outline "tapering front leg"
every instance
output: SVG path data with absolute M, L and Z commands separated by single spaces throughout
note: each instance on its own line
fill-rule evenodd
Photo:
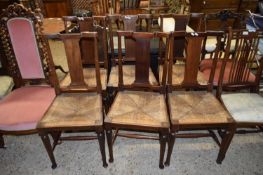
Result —
M 107 129 L 106 131 L 107 141 L 109 152 L 109 161 L 111 164 L 114 160 L 113 155 L 113 149 L 112 134 L 112 129 Z
M 161 169 L 165 168 L 164 167 L 163 161 L 164 159 L 165 150 L 168 136 L 168 134 L 160 132 L 162 133 L 159 134 L 160 148 L 160 153 L 159 168 Z
M 175 141 L 175 133 L 173 132 L 169 135 L 168 144 L 168 151 L 165 163 L 165 166 L 169 166 L 170 164 L 171 154 L 172 154 Z
M 222 139 L 219 152 L 216 162 L 219 164 L 221 164 L 225 157 L 227 151 L 231 142 L 235 132 L 236 132 L 236 127 L 237 126 L 233 125 L 229 127 L 226 131 L 223 138 Z
M 0 134 L 0 148 L 5 148 L 4 140 L 3 135 L 4 134 Z
M 100 150 L 102 158 L 103 163 L 103 167 L 106 168 L 108 165 L 106 161 L 105 146 L 105 135 L 103 129 L 102 131 L 98 131 L 97 134 L 98 139 L 100 147 Z
M 43 133 L 45 132 L 39 134 L 45 147 L 49 157 L 52 163 L 52 169 L 55 169 L 57 166 L 53 152 L 53 151 L 50 141 L 48 134 L 49 133 Z

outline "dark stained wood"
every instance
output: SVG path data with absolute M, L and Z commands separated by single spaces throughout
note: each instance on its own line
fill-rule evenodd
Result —
M 98 55 L 98 32 L 83 32 L 75 34 L 64 34 L 53 36 L 51 37 L 54 38 L 60 39 L 64 42 L 71 81 L 68 87 L 60 87 L 60 93 L 56 98 L 46 114 L 38 124 L 38 131 L 44 145 L 51 161 L 53 169 L 57 167 L 57 164 L 53 153 L 56 146 L 59 142 L 57 141 L 68 140 L 91 140 L 98 139 L 103 165 L 103 167 L 107 167 L 105 148 L 105 136 L 102 124 L 103 124 L 103 111 L 101 94 L 102 90 L 100 78 L 100 71 Z M 80 40 L 83 38 L 89 38 L 93 39 L 94 43 L 91 47 L 93 47 L 96 76 L 96 87 L 91 87 L 84 82 L 83 70 L 81 57 Z M 68 130 L 75 132 L 83 131 L 88 132 L 96 132 L 98 137 L 90 136 L 80 136 L 62 137 L 61 133 Z M 52 148 L 48 134 L 51 134 L 54 140 Z
M 186 31 L 186 27 L 188 24 L 190 16 L 188 15 L 169 14 L 160 14 L 160 18 L 161 22 L 160 23 L 161 31 L 162 31 L 164 26 L 163 21 L 166 18 L 173 18 L 175 22 L 174 31 Z M 174 57 L 177 57 L 177 59 L 182 58 L 183 56 L 184 51 L 185 47 L 184 42 L 185 42 L 184 38 L 177 38 L 174 42 Z M 161 42 L 160 44 L 162 44 Z M 176 50 L 175 48 L 176 46 Z
M 43 0 L 44 7 L 45 11 L 46 17 L 50 18 L 53 17 L 59 17 L 72 15 L 72 10 L 70 0 Z
M 211 36 L 218 37 L 217 43 L 223 35 L 223 32 L 188 33 L 182 32 L 172 32 L 170 40 L 170 47 L 173 48 L 174 40 L 183 36 L 184 36 L 186 41 L 186 53 L 184 79 L 180 85 L 173 84 L 173 79 L 178 78 L 173 76 L 173 69 L 177 69 L 174 65 L 173 59 L 169 59 L 168 78 L 167 87 L 168 85 L 167 103 L 171 122 L 170 139 L 168 143 L 168 153 L 165 165 L 169 166 L 174 143 L 175 143 L 175 138 L 195 138 L 207 136 L 211 136 L 220 147 L 219 153 L 217 159 L 217 163 L 221 163 L 224 158 L 235 131 L 235 125 L 228 113 L 216 98 L 211 93 L 213 85 L 213 78 L 215 73 L 215 69 L 218 57 L 219 47 L 218 45 L 216 49 L 215 59 L 213 61 L 209 82 L 206 84 L 199 84 L 198 79 L 199 64 L 201 59 L 202 44 L 207 36 Z M 212 130 L 220 128 L 227 130 L 227 134 L 225 135 L 220 144 L 218 139 Z M 188 131 L 191 130 L 208 130 L 208 134 L 188 133 L 180 134 L 180 131 Z M 173 58 L 173 51 L 170 49 L 170 58 Z M 209 112 L 211 107 L 214 107 L 213 112 Z M 205 104 L 203 99 L 207 100 Z M 201 91 L 202 88 L 205 91 Z M 196 105 L 194 101 L 197 101 Z M 198 105 L 198 108 L 194 107 Z M 186 110 L 179 110 L 184 109 Z

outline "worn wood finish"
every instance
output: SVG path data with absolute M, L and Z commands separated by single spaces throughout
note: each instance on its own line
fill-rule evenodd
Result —
M 102 158 L 103 167 L 107 167 L 105 151 L 105 137 L 103 129 L 103 117 L 104 111 L 102 104 L 102 99 L 101 94 L 102 90 L 101 86 L 98 53 L 98 32 L 84 32 L 76 34 L 63 34 L 55 36 L 64 42 L 71 81 L 68 87 L 60 87 L 60 94 L 57 96 L 52 105 L 42 119 L 38 124 L 38 131 L 52 163 L 52 169 L 56 168 L 57 164 L 53 152 L 59 141 L 66 140 L 81 140 L 86 139 L 91 140 L 95 137 L 78 137 L 80 136 L 65 138 L 61 136 L 61 132 L 67 131 L 69 130 L 75 132 L 82 131 L 95 131 L 97 134 L 97 138 L 99 142 L 100 150 Z M 80 48 L 80 40 L 83 38 L 88 38 L 93 39 L 94 43 L 93 47 L 96 77 L 96 84 L 94 87 L 90 87 L 84 80 L 84 79 Z M 49 138 L 50 133 L 54 140 L 52 147 Z
M 164 168 L 163 162 L 165 150 L 165 146 L 168 138 L 169 121 L 165 102 L 165 98 L 163 94 L 165 90 L 165 84 L 161 84 L 153 85 L 149 83 L 150 53 L 150 41 L 155 38 L 165 37 L 167 42 L 170 34 L 162 33 L 132 32 L 130 31 L 117 31 L 118 37 L 118 56 L 119 78 L 119 83 L 118 87 L 120 91 L 118 92 L 110 109 L 104 120 L 107 135 L 108 147 L 109 145 L 110 162 L 113 162 L 113 152 L 112 147 L 114 141 L 118 135 L 125 136 L 129 138 L 140 138 L 155 139 L 157 138 L 131 134 L 126 135 L 118 132 L 120 130 L 147 131 L 155 133 L 159 133 L 160 151 L 159 168 Z M 135 59 L 135 79 L 132 84 L 125 84 L 123 80 L 123 63 L 125 56 L 122 55 L 121 38 L 123 37 L 131 39 L 135 42 L 135 52 L 136 50 Z M 112 129 L 116 129 L 115 134 L 112 139 Z M 164 70 L 167 71 L 166 65 Z M 168 52 L 168 48 L 167 46 L 166 52 Z
M 192 33 L 174 32 L 170 40 L 171 47 L 173 47 L 174 41 L 175 38 L 184 36 L 187 42 L 186 50 L 185 73 L 183 82 L 178 85 L 173 84 L 173 75 L 172 68 L 177 68 L 173 66 L 173 59 L 169 59 L 168 78 L 168 88 L 167 101 L 171 123 L 170 138 L 168 145 L 168 153 L 165 165 L 169 166 L 174 143 L 176 137 L 195 138 L 201 136 L 200 134 L 190 133 L 185 133 L 184 135 L 178 134 L 180 131 L 199 130 L 208 130 L 208 134 L 203 136 L 211 136 L 219 145 L 220 149 L 217 160 L 217 163 L 221 163 L 223 160 L 234 133 L 235 127 L 233 120 L 229 114 L 211 92 L 213 85 L 213 78 L 215 71 L 211 71 L 209 82 L 206 84 L 199 84 L 198 79 L 199 63 L 201 59 L 196 55 L 201 55 L 202 45 L 207 36 L 214 36 L 219 38 L 223 36 L 222 32 Z M 227 130 L 228 134 L 223 137 L 221 143 L 218 143 L 219 142 L 212 130 L 220 128 Z M 218 59 L 219 47 L 217 47 L 212 70 L 214 70 Z M 170 58 L 173 58 L 173 52 L 170 50 Z M 201 87 L 204 91 L 199 91 Z

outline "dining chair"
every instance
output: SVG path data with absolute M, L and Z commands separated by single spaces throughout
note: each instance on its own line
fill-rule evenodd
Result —
M 228 57 L 229 57 L 230 53 L 228 52 L 223 60 L 222 64 L 222 68 L 220 72 L 219 85 L 218 84 L 217 95 L 218 97 L 234 119 L 238 128 L 237 133 L 242 133 L 263 131 L 262 127 L 263 125 L 263 110 L 262 112 L 263 99 L 259 92 L 259 86 L 263 68 L 263 60 L 261 57 L 259 65 L 255 64 L 255 55 L 257 54 L 259 41 L 263 36 L 263 32 L 259 30 L 260 31 L 251 32 L 244 30 L 235 30 L 230 29 L 229 35 L 230 39 L 236 39 L 235 53 L 232 57 L 230 65 Z M 227 46 L 227 50 L 229 50 L 232 44 L 228 41 Z
M 216 98 L 212 92 L 214 71 L 211 72 L 209 82 L 205 84 L 198 82 L 199 63 L 201 59 L 202 43 L 207 36 L 213 36 L 218 38 L 217 42 L 220 42 L 220 38 L 224 35 L 222 32 L 191 33 L 177 32 L 173 32 L 171 39 L 170 37 L 171 47 L 173 47 L 173 42 L 175 38 L 185 36 L 186 44 L 186 61 L 184 67 L 184 76 L 183 81 L 179 84 L 174 84 L 173 80 L 177 80 L 173 73 L 173 52 L 170 51 L 170 54 L 168 70 L 167 95 L 167 102 L 171 124 L 170 131 L 170 136 L 168 144 L 168 151 L 165 165 L 169 167 L 172 153 L 176 137 L 177 138 L 189 138 L 212 137 L 219 147 L 219 153 L 216 162 L 221 163 L 224 158 L 235 131 L 235 124 L 229 113 L 224 108 L 220 101 Z M 213 131 L 219 128 L 226 130 L 226 133 L 222 139 L 221 142 Z M 213 64 L 215 67 L 219 48 L 217 47 Z M 202 132 L 207 130 L 207 133 Z
M 113 162 L 113 144 L 117 136 L 121 136 L 130 138 L 151 139 L 159 140 L 160 144 L 160 153 L 159 168 L 164 168 L 163 162 L 166 144 L 169 131 L 169 120 L 167 110 L 165 103 L 165 73 L 164 75 L 164 79 L 161 84 L 151 84 L 150 79 L 150 71 L 149 71 L 151 55 L 150 50 L 150 41 L 155 38 L 162 37 L 168 38 L 169 34 L 163 33 L 134 32 L 126 31 L 117 31 L 118 37 L 118 71 L 120 76 L 118 78 L 118 92 L 109 111 L 106 115 L 104 122 L 109 150 L 109 162 Z M 121 37 L 132 38 L 135 42 L 135 60 L 134 64 L 135 72 L 133 81 L 130 83 L 124 80 L 123 62 L 125 61 L 121 47 L 122 41 Z M 159 133 L 159 137 L 154 137 L 147 135 L 123 133 L 119 130 L 132 130 L 138 132 L 142 131 L 147 132 Z M 113 129 L 116 131 L 112 134 Z M 168 48 L 165 52 L 168 53 Z M 166 72 L 166 66 L 164 70 Z
M 57 167 L 56 161 L 53 153 L 57 144 L 64 140 L 97 140 L 98 138 L 103 163 L 103 167 L 107 167 L 105 152 L 105 137 L 103 127 L 103 121 L 104 109 L 102 105 L 102 90 L 100 78 L 100 74 L 98 54 L 98 32 L 83 32 L 76 34 L 66 34 L 56 36 L 63 41 L 65 47 L 71 82 L 68 86 L 64 87 L 59 86 L 59 92 L 54 101 L 42 119 L 38 122 L 37 129 L 45 147 L 52 164 L 53 169 Z M 89 84 L 85 81 L 81 57 L 80 40 L 83 38 L 94 38 L 94 43 L 93 47 L 94 51 L 94 62 L 95 66 L 94 73 L 96 80 L 95 84 Z M 65 131 L 70 131 L 74 133 L 82 131 L 83 132 L 96 132 L 98 136 L 63 136 Z M 49 134 L 53 137 L 53 144 L 51 145 Z
M 51 70 L 47 52 L 47 46 L 44 39 L 41 35 L 41 21 L 37 17 L 36 13 L 19 4 L 14 4 L 9 6 L 3 12 L 0 16 L 0 35 L 3 46 L 4 53 L 6 57 L 8 71 L 14 80 L 16 89 L 3 98 L 0 102 L 0 147 L 4 148 L 4 140 L 3 135 L 23 135 L 37 133 L 36 127 L 39 120 L 41 119 L 52 103 L 55 97 L 55 91 L 53 81 L 54 75 Z

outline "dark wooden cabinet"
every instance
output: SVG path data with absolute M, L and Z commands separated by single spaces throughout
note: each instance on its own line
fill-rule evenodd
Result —
M 227 9 L 236 12 L 245 12 L 243 11 L 250 9 L 248 10 L 254 11 L 256 10 L 258 2 L 258 0 L 190 0 L 191 12 L 195 12 L 212 13 L 218 12 L 224 9 Z
M 45 11 L 45 16 L 48 17 L 60 17 L 65 16 L 72 15 L 72 10 L 70 0 L 43 0 L 44 7 Z

